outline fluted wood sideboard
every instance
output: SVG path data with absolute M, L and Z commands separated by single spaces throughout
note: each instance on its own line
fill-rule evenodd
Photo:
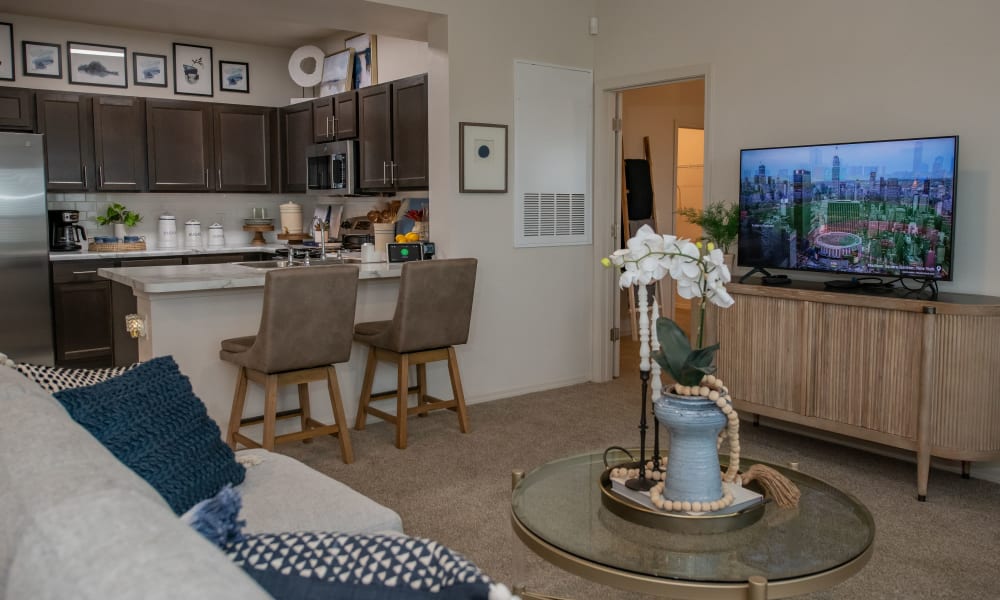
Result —
M 732 307 L 714 312 L 721 349 L 718 355 L 718 372 L 731 391 L 735 408 L 742 411 L 916 452 L 918 499 L 925 501 L 931 456 L 963 461 L 963 474 L 968 475 L 968 461 L 1000 459 L 1000 297 L 941 293 L 934 302 L 918 296 L 906 297 L 906 289 L 878 295 L 825 291 L 820 283 L 799 282 L 787 287 L 733 284 L 727 288 L 737 301 Z

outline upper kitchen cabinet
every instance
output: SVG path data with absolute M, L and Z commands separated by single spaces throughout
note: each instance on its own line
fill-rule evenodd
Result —
M 357 91 L 360 150 L 361 187 L 365 190 L 424 189 L 428 187 L 427 79 L 425 74 L 364 88 Z
M 214 120 L 214 155 L 216 167 L 215 190 L 223 192 L 274 192 L 274 164 L 277 122 L 275 109 L 264 107 L 216 104 L 213 106 Z
M 96 188 L 100 191 L 144 191 L 146 187 L 145 101 L 141 98 L 125 96 L 101 96 L 93 99 L 94 148 L 97 174 Z
M 34 91 L 18 88 L 2 87 L 0 91 L 0 129 L 11 130 L 30 131 L 34 130 L 35 120 Z
M 74 191 L 81 192 L 94 191 L 97 175 L 93 172 L 94 159 L 92 97 L 84 94 L 49 92 L 38 92 L 36 96 L 37 132 L 44 135 L 47 187 L 47 191 Z
M 300 102 L 280 109 L 281 171 L 281 192 L 287 193 L 296 192 L 305 192 L 307 184 L 307 171 L 306 148 L 314 142 L 314 129 L 313 104 L 309 102 Z
M 151 99 L 146 102 L 146 120 L 149 191 L 212 191 L 215 178 L 208 175 L 216 170 L 213 155 L 214 138 L 212 103 Z
M 357 92 L 353 90 L 313 100 L 313 141 L 319 143 L 337 140 L 352 139 L 357 137 Z

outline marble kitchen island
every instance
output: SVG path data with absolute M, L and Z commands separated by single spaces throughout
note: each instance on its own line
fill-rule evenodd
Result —
M 190 378 L 195 394 L 206 404 L 209 414 L 225 432 L 228 422 L 238 367 L 219 359 L 220 341 L 227 338 L 256 334 L 262 309 L 265 269 L 231 263 L 222 264 L 108 268 L 99 269 L 99 275 L 130 287 L 137 299 L 137 313 L 146 320 L 146 335 L 138 339 L 140 362 L 159 356 L 172 355 L 183 373 Z M 359 264 L 360 276 L 355 322 L 391 319 L 395 308 L 401 265 L 381 263 Z M 355 343 L 349 362 L 336 365 L 348 426 L 352 425 L 356 413 L 368 348 Z M 313 416 L 322 421 L 333 422 L 325 382 L 309 384 Z M 443 364 L 428 366 L 429 392 L 451 397 L 447 370 Z M 261 386 L 250 383 L 244 417 L 262 414 L 263 392 Z M 395 372 L 391 365 L 383 365 L 377 372 L 374 389 L 378 391 L 395 388 Z M 297 397 L 294 385 L 280 390 L 279 411 L 297 407 Z M 296 337 L 307 347 L 323 331 L 289 331 L 287 335 Z M 298 428 L 298 419 L 279 421 L 279 433 Z M 333 306 L 318 304 L 310 310 L 335 310 Z M 252 438 L 259 439 L 260 430 L 248 428 Z M 115 323 L 114 327 L 125 327 L 124 323 Z

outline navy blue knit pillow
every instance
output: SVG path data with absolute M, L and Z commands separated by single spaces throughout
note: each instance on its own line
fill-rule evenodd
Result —
M 198 502 L 214 495 L 227 484 L 239 485 L 245 477 L 245 468 L 235 461 L 234 452 L 221 440 L 219 427 L 207 414 L 205 406 L 194 394 L 189 380 L 180 370 L 171 356 L 152 359 L 118 376 L 88 387 L 63 390 L 54 394 L 72 416 L 119 459 L 154 487 L 179 516 Z

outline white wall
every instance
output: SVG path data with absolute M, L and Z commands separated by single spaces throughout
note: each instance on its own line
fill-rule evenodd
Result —
M 44 89 L 65 90 L 83 93 L 121 95 L 270 106 L 285 106 L 289 98 L 301 96 L 301 90 L 288 76 L 287 63 L 292 49 L 280 48 L 125 29 L 0 13 L 0 21 L 12 23 L 14 31 L 16 81 L 2 81 L 0 85 Z M 127 47 L 128 88 L 76 85 L 69 85 L 66 61 L 66 41 L 122 46 Z M 173 42 L 213 47 L 213 97 L 177 95 L 173 93 Z M 24 76 L 22 71 L 21 40 L 60 44 L 63 70 L 62 79 L 54 79 Z M 166 55 L 168 65 L 168 88 L 132 86 L 132 52 Z M 249 93 L 223 92 L 218 89 L 218 60 L 249 62 Z

